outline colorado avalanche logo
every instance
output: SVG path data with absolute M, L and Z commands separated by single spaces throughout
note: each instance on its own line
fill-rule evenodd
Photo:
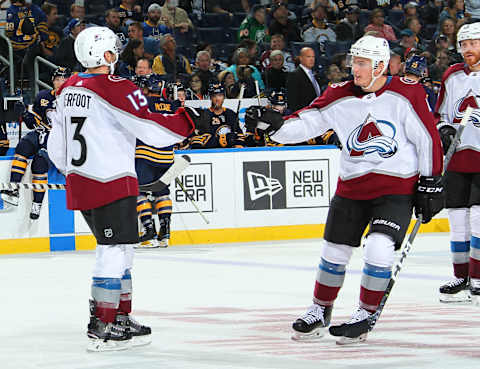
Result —
M 473 90 L 469 90 L 465 97 L 457 101 L 454 106 L 454 112 L 455 112 L 454 116 L 453 123 L 460 123 L 465 113 L 466 107 L 470 106 L 474 109 L 470 117 L 469 121 L 471 121 L 475 127 L 480 128 L 480 113 L 478 101 L 477 99 L 480 98 L 480 96 L 474 94 Z
M 363 123 L 353 130 L 353 131 L 349 136 L 347 142 L 347 148 L 351 157 L 358 157 L 374 153 L 378 153 L 379 156 L 383 158 L 388 158 L 394 155 L 398 149 L 398 145 L 395 139 L 396 129 L 392 123 L 384 120 L 377 120 L 369 114 Z

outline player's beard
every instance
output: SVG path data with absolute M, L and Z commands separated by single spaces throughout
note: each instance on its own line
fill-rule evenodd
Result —
M 480 50 L 476 50 L 474 51 L 470 51 L 464 54 L 463 57 L 466 64 L 470 67 L 478 66 L 480 62 Z

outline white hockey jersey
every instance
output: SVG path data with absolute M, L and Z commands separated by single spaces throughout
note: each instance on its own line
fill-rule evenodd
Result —
M 467 107 L 470 106 L 474 109 L 469 121 L 464 130 L 459 144 L 447 168 L 449 171 L 464 172 L 480 172 L 480 72 L 471 72 L 467 66 L 461 62 L 452 66 L 446 70 L 442 79 L 442 83 L 436 108 L 436 114 L 441 118 L 437 128 L 447 124 L 453 126 L 456 130 L 462 118 Z
M 140 139 L 146 143 L 159 147 L 165 147 L 182 141 L 194 130 L 194 124 L 182 108 L 173 115 L 166 115 L 149 112 L 147 99 L 133 83 L 123 78 L 104 74 L 97 75 L 80 73 L 68 79 L 57 93 L 57 109 L 52 121 L 52 129 L 48 141 L 48 150 L 49 156 L 58 169 L 66 174 L 67 196 L 67 208 L 72 209 L 85 210 L 99 207 L 125 197 L 138 195 L 138 185 L 134 162 L 136 139 Z
M 385 86 L 375 93 L 366 94 L 351 81 L 331 85 L 325 92 L 307 107 L 288 117 L 281 129 L 270 137 L 275 141 L 281 143 L 298 143 L 321 135 L 329 129 L 334 129 L 342 144 L 341 162 L 336 193 L 342 197 L 359 200 L 366 200 L 389 194 L 413 194 L 419 174 L 424 176 L 439 175 L 442 169 L 442 151 L 440 139 L 434 123 L 434 115 L 430 112 L 423 87 L 415 82 L 404 78 L 389 77 Z

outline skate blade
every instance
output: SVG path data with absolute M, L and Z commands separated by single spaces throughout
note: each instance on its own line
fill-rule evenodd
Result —
M 1 194 L 0 196 L 4 202 L 5 202 L 13 206 L 18 206 L 18 202 L 19 202 L 18 198 L 4 194 Z
M 471 303 L 475 306 L 480 306 L 480 296 L 476 295 L 471 295 Z
M 89 352 L 99 352 L 118 351 L 128 350 L 131 346 L 130 340 L 124 341 L 113 341 L 111 340 L 105 341 L 102 339 L 89 338 L 89 342 L 86 350 Z
M 133 336 L 131 340 L 131 343 L 132 347 L 137 347 L 149 345 L 152 342 L 151 335 L 145 335 L 143 336 Z
M 439 300 L 442 303 L 463 303 L 468 304 L 472 303 L 472 297 L 469 291 L 465 290 L 454 294 L 444 294 L 440 293 Z
M 336 344 L 339 345 L 350 345 L 360 343 L 366 341 L 367 337 L 367 333 L 364 333 L 359 336 L 360 337 L 352 338 L 346 337 L 342 337 L 336 341 Z
M 135 249 L 139 250 L 140 249 L 152 249 L 160 247 L 154 243 L 156 242 L 149 241 L 145 241 L 143 242 L 135 245 L 134 248 Z
M 167 239 L 163 239 L 161 240 L 156 240 L 156 242 L 158 246 L 159 247 L 163 248 L 167 248 L 169 246 L 168 243 L 169 240 Z
M 324 336 L 326 332 L 326 327 L 320 327 L 315 329 L 308 333 L 294 331 L 294 333 L 291 337 L 292 340 L 297 341 L 303 341 L 303 342 L 307 341 L 312 341 L 321 339 Z

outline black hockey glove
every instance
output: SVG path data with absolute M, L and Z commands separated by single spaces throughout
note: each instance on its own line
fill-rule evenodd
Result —
M 450 146 L 456 134 L 456 129 L 451 126 L 447 125 L 440 127 L 439 132 L 440 136 L 444 153 L 445 154 L 447 153 Z
M 260 106 L 251 106 L 246 110 L 245 117 L 245 124 L 248 132 L 271 135 L 280 129 L 284 123 L 283 116 L 277 111 Z
M 442 176 L 430 176 L 432 177 L 421 176 L 417 185 L 416 193 L 414 196 L 414 203 L 415 213 L 418 219 L 419 214 L 423 215 L 422 223 L 427 223 L 439 212 L 444 208 L 444 200 L 445 202 L 443 187 Z
M 210 124 L 210 121 L 209 116 L 206 110 L 204 109 L 198 108 L 184 107 L 185 111 L 194 123 L 195 124 L 195 128 L 199 133 L 203 133 L 206 132 Z

